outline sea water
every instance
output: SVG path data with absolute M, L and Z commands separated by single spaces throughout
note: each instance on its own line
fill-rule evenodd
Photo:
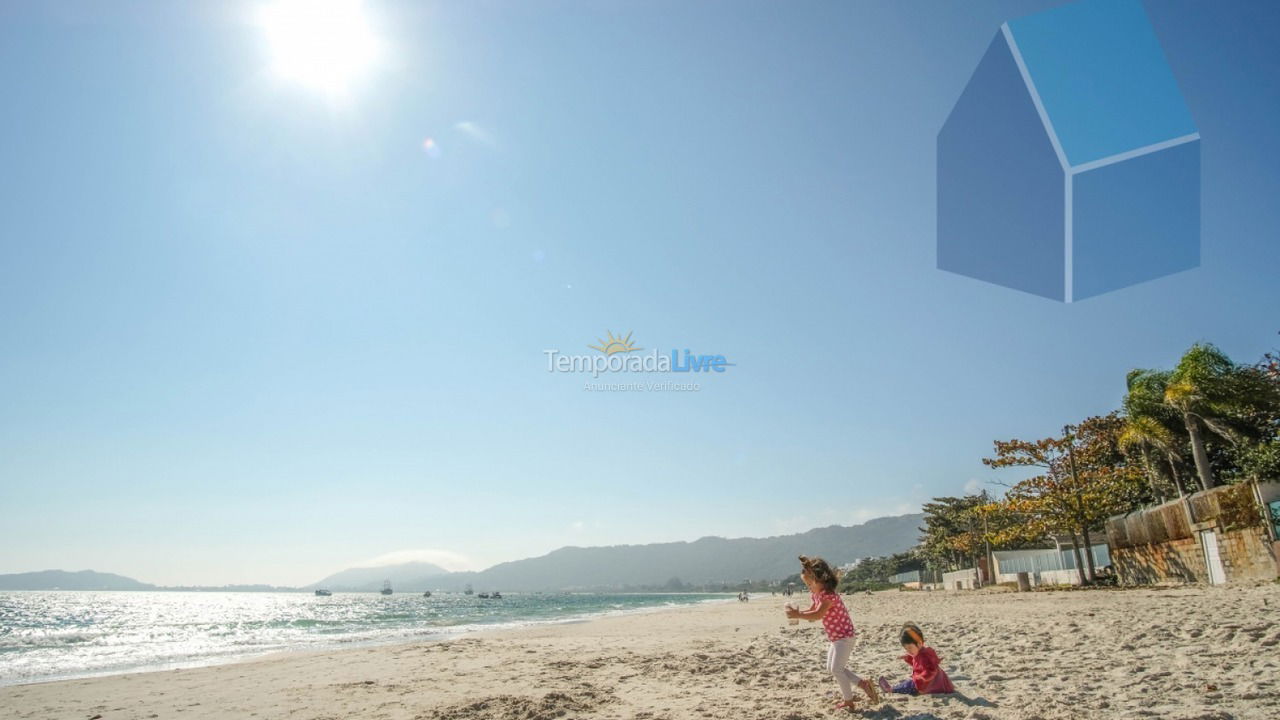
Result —
M 335 593 L 327 598 L 301 593 L 267 593 L 247 592 L 26 591 L 0 593 L 0 686 L 76 677 L 216 664 L 277 651 L 323 649 L 443 638 L 475 630 L 581 620 L 597 616 L 725 600 L 723 596 L 699 594 L 506 594 L 498 600 L 460 594 L 436 594 L 429 598 L 417 594 Z

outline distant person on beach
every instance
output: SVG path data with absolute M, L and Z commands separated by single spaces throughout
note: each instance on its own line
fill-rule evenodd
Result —
M 912 667 L 912 676 L 895 685 L 891 686 L 885 677 L 881 676 L 878 681 L 879 687 L 884 692 L 910 695 L 952 693 L 956 691 L 940 664 L 939 658 L 933 649 L 925 645 L 922 632 L 918 626 L 908 622 L 903 628 L 899 641 L 907 654 L 900 658 Z
M 824 559 L 799 556 L 802 568 L 801 578 L 811 590 L 812 606 L 804 611 L 788 606 L 786 612 L 788 618 L 822 622 L 830 643 L 827 656 L 826 669 L 835 679 L 839 686 L 842 698 L 835 708 L 853 708 L 855 704 L 853 689 L 854 683 L 865 692 L 872 704 L 879 703 L 879 696 L 875 685 L 869 680 L 861 678 L 846 667 L 853 645 L 856 632 L 844 602 L 836 592 L 837 576 Z

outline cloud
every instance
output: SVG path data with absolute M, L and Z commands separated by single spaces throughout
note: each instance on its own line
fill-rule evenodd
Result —
M 920 506 L 905 502 L 894 505 L 884 505 L 873 507 L 863 507 L 853 511 L 851 522 L 855 524 L 860 524 L 876 518 L 895 516 L 919 512 Z
M 425 562 L 434 564 L 452 572 L 478 569 L 476 563 L 465 555 L 445 550 L 426 548 L 428 549 L 411 549 L 389 552 L 361 563 L 360 567 L 374 567 L 412 562 Z
M 979 494 L 983 489 L 983 482 L 976 478 L 971 478 L 964 484 L 964 491 L 966 495 Z
M 774 534 L 791 534 L 802 533 L 815 528 L 833 525 L 858 525 L 877 518 L 896 516 L 921 512 L 921 503 L 917 501 L 901 501 L 885 500 L 869 506 L 865 505 L 852 509 L 833 507 L 813 513 L 774 518 L 771 522 Z M 760 533 L 746 533 L 750 537 L 757 537 Z

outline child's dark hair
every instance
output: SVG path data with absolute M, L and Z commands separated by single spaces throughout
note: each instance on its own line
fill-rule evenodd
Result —
M 821 558 L 811 557 L 800 555 L 799 559 L 804 569 L 810 571 L 824 589 L 829 592 L 834 592 L 838 584 L 838 577 L 836 573 L 829 565 L 826 561 Z
M 910 644 L 914 644 L 918 646 L 923 646 L 923 634 L 919 627 L 913 623 L 904 623 L 900 639 L 900 644 L 905 645 Z

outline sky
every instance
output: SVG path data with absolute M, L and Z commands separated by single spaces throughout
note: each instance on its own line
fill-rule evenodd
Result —
M 406 2 L 366 0 L 362 7 L 373 49 L 361 71 L 321 86 L 284 68 L 256 1 L 222 3 L 4 2 L 0 12 L 0 572 L 90 568 L 160 584 L 309 583 L 344 567 L 411 558 L 471 570 L 564 547 L 783 534 L 917 510 L 931 496 L 962 493 L 1003 478 L 981 464 L 996 438 L 1041 437 L 1119 405 L 1128 369 L 1171 366 L 1192 342 L 1211 341 L 1245 363 L 1280 345 L 1280 175 L 1276 171 L 1280 9 L 1257 3 L 1147 2 L 1147 11 L 1202 137 L 1202 262 L 1200 268 L 1067 305 L 935 269 L 935 145 L 937 133 L 1000 24 L 1058 2 Z M 734 365 L 698 378 L 698 392 L 586 391 L 587 375 L 549 372 L 545 350 L 586 356 L 606 333 L 631 334 L 638 348 L 723 356 Z

